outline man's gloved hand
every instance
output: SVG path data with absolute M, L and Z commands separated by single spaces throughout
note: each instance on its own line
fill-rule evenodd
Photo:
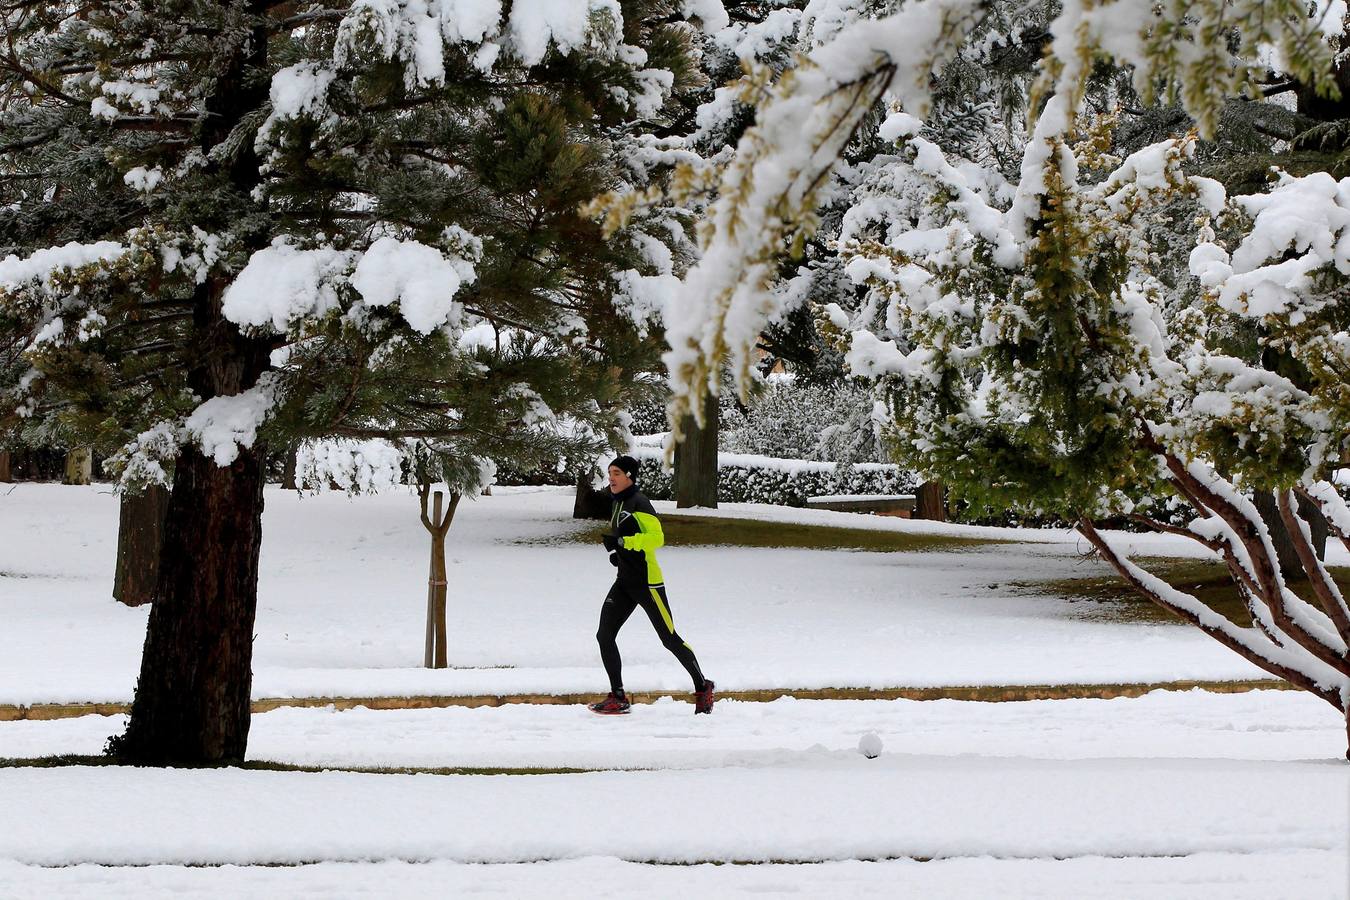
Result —
M 602 542 L 605 548 L 612 553 L 614 551 L 618 549 L 620 545 L 619 540 L 616 536 L 607 533 L 602 535 Z
M 611 564 L 616 567 L 619 565 L 617 552 L 610 552 L 608 557 Z

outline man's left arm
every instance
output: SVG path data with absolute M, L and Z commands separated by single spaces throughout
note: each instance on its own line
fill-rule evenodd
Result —
M 639 530 L 638 534 L 620 538 L 621 545 L 624 549 L 632 551 L 648 551 L 658 549 L 664 545 L 664 534 L 659 520 L 654 513 L 640 512 L 634 512 L 633 516 L 637 523 Z

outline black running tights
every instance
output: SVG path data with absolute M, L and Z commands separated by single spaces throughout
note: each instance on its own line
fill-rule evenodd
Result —
M 613 691 L 617 693 L 623 690 L 621 670 L 622 664 L 616 641 L 617 634 L 636 608 L 641 606 L 647 614 L 663 644 L 680 662 L 691 676 L 695 692 L 703 688 L 704 679 L 693 651 L 680 637 L 675 630 L 664 586 L 629 586 L 616 581 L 609 591 L 602 607 L 597 635 L 601 656 Z

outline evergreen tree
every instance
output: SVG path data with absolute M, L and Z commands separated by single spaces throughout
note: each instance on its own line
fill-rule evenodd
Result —
M 111 1 L 21 6 L 2 14 L 11 57 L 0 78 L 3 211 L 16 254 L 0 262 L 0 311 L 7 349 L 5 377 L 15 413 L 30 428 L 53 422 L 116 452 L 110 465 L 124 484 L 172 481 L 158 579 L 131 720 L 111 750 L 124 759 L 144 762 L 240 760 L 246 751 L 252 634 L 267 448 L 320 440 L 309 452 L 358 488 L 372 484 L 371 458 L 396 454 L 385 473 L 412 467 L 461 491 L 479 486 L 497 459 L 524 467 L 545 458 L 580 467 L 614 437 L 616 414 L 596 402 L 623 390 L 611 364 L 635 344 L 632 323 L 613 314 L 614 273 L 633 266 L 634 252 L 579 213 L 581 203 L 618 183 L 612 147 L 661 119 L 667 97 L 684 89 L 691 30 L 674 2 L 465 3 L 458 0 L 362 1 L 318 9 L 266 0 Z
M 1026 135 L 1013 181 L 992 161 L 961 160 L 924 136 L 922 119 L 933 107 L 929 76 L 990 18 L 992 4 L 918 3 L 849 29 L 777 82 L 723 179 L 702 259 L 678 296 L 691 329 L 670 336 L 678 409 L 696 405 L 711 373 L 730 355 L 744 384 L 753 330 L 780 311 L 768 273 L 775 254 L 789 239 L 816 226 L 817 191 L 844 142 L 889 87 L 894 111 L 878 132 L 901 148 L 888 172 L 894 191 L 868 201 L 882 232 L 845 249 L 847 270 L 883 299 L 885 327 L 908 346 L 859 327 L 847 340 L 850 368 L 888 381 L 898 451 L 928 472 L 953 482 L 975 503 L 1067 517 L 1134 588 L 1263 668 L 1328 701 L 1350 722 L 1350 610 L 1315 553 L 1297 509 L 1299 498 L 1325 511 L 1338 535 L 1350 538 L 1350 512 L 1329 479 L 1350 441 L 1345 402 L 1345 240 L 1344 185 L 1325 173 L 1281 177 L 1268 192 L 1230 197 L 1222 184 L 1184 170 L 1197 150 L 1193 134 L 1148 145 L 1123 158 L 1112 155 L 1109 122 L 1092 122 L 1093 73 L 1101 56 L 1130 68 L 1130 90 L 1144 103 L 1179 100 L 1200 134 L 1213 138 L 1232 97 L 1259 96 L 1272 57 L 1285 77 L 1335 100 L 1339 81 L 1333 64 L 1344 23 L 1293 3 L 1103 4 L 1064 2 L 1048 24 L 1047 53 L 1028 101 L 1036 129 Z M 1095 526 L 1100 517 L 1124 514 L 1204 543 L 1224 560 L 1252 618 L 1251 628 L 1229 621 L 1126 559 Z M 1306 602 L 1287 588 L 1265 523 L 1244 492 L 1272 489 L 1317 603 Z M 1156 239 L 1195 220 L 1182 274 L 1170 283 L 1159 275 L 1177 270 L 1174 245 Z M 1191 507 L 1184 528 L 1155 513 L 1160 497 Z M 858 321 L 836 306 L 823 317 L 837 330 L 852 330 Z

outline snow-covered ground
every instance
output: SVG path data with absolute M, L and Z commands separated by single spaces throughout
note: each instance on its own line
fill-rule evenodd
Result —
M 1266 690 L 1235 694 L 1194 691 L 1155 691 L 1140 698 L 1011 702 L 933 701 L 835 701 L 782 698 L 766 704 L 719 700 L 713 717 L 693 716 L 689 703 L 668 699 L 637 707 L 632 716 L 600 719 L 573 705 L 509 704 L 499 707 L 387 710 L 279 709 L 254 716 L 250 737 L 250 758 L 310 766 L 345 767 L 460 767 L 664 769 L 772 765 L 852 756 L 862 735 L 877 734 L 887 754 L 913 756 L 1031 758 L 1047 760 L 1204 758 L 1263 761 L 1333 760 L 1345 753 L 1345 729 L 1332 707 L 1304 692 Z M 107 737 L 124 729 L 125 716 L 87 716 L 62 720 L 0 722 L 0 756 L 16 757 L 99 754 Z
M 1072 533 L 980 529 L 828 512 L 731 505 L 717 514 L 900 530 L 967 534 L 1027 540 L 954 553 L 871 553 L 757 548 L 669 547 L 660 552 L 676 624 L 723 689 L 1132 682 L 1260 678 L 1264 674 L 1192 628 L 1177 624 L 1113 624 L 1085 615 L 1087 605 L 1030 596 L 1009 582 L 1105 573 L 1103 564 L 1082 560 L 1083 545 Z M 255 697 L 433 694 L 571 693 L 604 689 L 593 630 L 612 572 L 600 547 L 557 541 L 580 525 L 570 518 L 571 492 L 557 489 L 498 489 L 496 495 L 461 504 L 449 538 L 450 670 L 421 670 L 428 546 L 413 496 L 398 493 L 355 499 L 268 492 L 255 649 Z M 110 599 L 118 500 L 105 489 L 19 484 L 0 498 L 0 613 L 0 703 L 127 701 L 132 695 L 148 609 L 125 609 Z M 633 690 L 687 691 L 687 678 L 638 618 L 620 634 L 627 686 Z M 1122 536 L 1148 553 L 1194 554 L 1196 545 L 1168 536 Z
M 1350 898 L 1350 776 L 1343 723 L 1328 705 L 1301 692 L 1156 692 L 1135 699 L 982 703 L 951 701 L 720 701 L 712 717 L 692 716 L 681 672 L 638 619 L 621 636 L 630 687 L 676 694 L 620 718 L 596 718 L 575 705 L 380 711 L 285 708 L 254 716 L 249 757 L 329 771 L 121 769 L 112 767 L 0 768 L 0 898 L 99 897 L 610 897 L 1277 898 Z M 724 688 L 1081 682 L 1259 677 L 1258 672 L 1184 625 L 1109 623 L 1072 604 L 1007 588 L 1009 582 L 1097 573 L 1068 534 L 986 531 L 1028 541 L 949 553 L 896 554 L 674 547 L 661 553 L 678 625 Z M 255 670 L 257 696 L 565 692 L 600 689 L 603 681 L 591 633 L 610 572 L 599 549 L 557 540 L 574 529 L 567 492 L 512 490 L 462 506 L 451 534 L 451 660 L 465 669 L 420 671 L 426 542 L 411 496 L 268 498 Z M 109 600 L 117 500 L 94 489 L 23 485 L 0 497 L 0 703 L 129 699 L 146 615 Z M 0 722 L 0 758 L 96 753 L 124 718 L 89 716 L 64 720 Z M 832 513 L 736 507 L 717 514 L 891 529 L 962 529 Z M 342 768 L 596 770 L 532 775 L 358 773 Z M 1194 552 L 1169 538 L 1131 538 L 1148 554 Z M 856 749 L 871 734 L 884 748 L 874 760 Z
M 639 767 L 633 770 L 541 775 L 416 775 L 321 772 L 134 770 L 109 768 L 0 769 L 0 792 L 10 809 L 33 812 L 0 820 L 0 896 L 442 896 L 468 892 L 511 897 L 732 896 L 1344 898 L 1350 866 L 1350 768 L 1341 757 L 1345 732 L 1321 702 L 1294 692 L 1231 694 L 1158 692 L 1135 699 L 1010 703 L 787 700 L 720 704 L 712 717 L 693 717 L 685 702 L 661 701 L 624 718 L 596 718 L 575 707 L 531 706 L 403 711 L 283 709 L 254 717 L 253 756 L 321 766 Z M 61 721 L 0 723 L 0 745 L 19 755 L 92 752 L 121 718 L 88 717 Z M 871 732 L 882 739 L 875 760 L 857 753 L 859 738 Z

